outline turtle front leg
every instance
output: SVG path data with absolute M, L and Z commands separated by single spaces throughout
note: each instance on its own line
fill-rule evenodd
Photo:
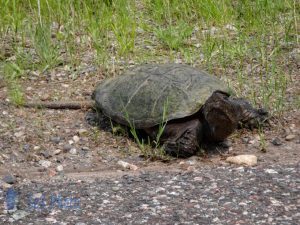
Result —
M 180 123 L 175 122 L 167 125 L 163 134 L 162 141 L 164 145 L 165 152 L 170 155 L 177 157 L 181 157 L 185 158 L 193 155 L 197 152 L 199 148 L 199 144 L 202 139 L 202 125 L 198 119 L 194 119 Z

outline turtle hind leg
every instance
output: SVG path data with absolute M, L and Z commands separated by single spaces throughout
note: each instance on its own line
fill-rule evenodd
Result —
M 167 134 L 164 136 L 168 138 L 163 142 L 164 144 L 164 149 L 166 153 L 175 157 L 177 157 L 186 158 L 196 154 L 199 148 L 199 142 L 201 141 L 202 135 L 202 127 L 200 122 L 197 118 L 193 120 L 187 121 L 183 123 L 175 123 L 168 126 L 170 127 L 166 127 L 166 133 Z M 175 134 L 168 137 L 168 130 L 172 129 L 172 131 L 176 130 L 180 133 L 175 133 Z

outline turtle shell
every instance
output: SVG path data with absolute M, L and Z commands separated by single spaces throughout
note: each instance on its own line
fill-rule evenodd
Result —
M 165 64 L 161 65 L 153 64 L 146 64 L 132 69 L 115 78 L 108 79 L 98 85 L 95 90 L 92 97 L 96 103 L 96 108 L 115 121 L 121 124 L 133 126 L 138 129 L 152 127 L 165 121 L 187 117 L 197 112 L 214 91 L 217 90 L 228 92 L 228 87 L 216 78 L 204 72 L 187 65 L 175 64 Z

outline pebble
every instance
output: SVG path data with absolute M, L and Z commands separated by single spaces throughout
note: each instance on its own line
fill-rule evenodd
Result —
M 124 161 L 119 160 L 117 163 L 118 165 L 126 169 L 135 170 L 136 170 L 139 168 L 135 165 L 131 164 Z
M 34 149 L 36 151 L 40 150 L 42 148 L 39 146 L 34 146 L 33 150 Z
M 73 135 L 73 139 L 75 143 L 77 143 L 81 140 L 80 139 L 76 134 L 74 137 Z
M 2 190 L 6 190 L 12 187 L 12 185 L 4 182 L 1 180 L 0 181 L 0 187 Z
M 53 169 L 49 169 L 48 171 L 48 175 L 51 177 L 55 176 L 56 175 L 56 171 Z
M 14 133 L 14 136 L 18 138 L 22 137 L 25 133 L 23 131 L 19 131 L 19 132 Z
M 246 144 L 249 143 L 250 139 L 249 137 L 243 137 L 242 140 L 242 142 Z
M 282 142 L 280 138 L 276 137 L 270 141 L 272 142 L 271 143 L 276 146 L 278 146 L 282 145 Z
M 203 177 L 194 177 L 194 179 L 192 180 L 197 181 L 203 181 Z
M 24 144 L 23 149 L 26 153 L 27 152 L 30 150 L 30 145 L 28 144 Z
M 68 144 L 65 144 L 63 147 L 64 152 L 67 152 L 71 150 L 72 149 L 72 145 Z
M 242 165 L 253 166 L 257 165 L 257 157 L 254 155 L 238 155 L 236 156 L 232 156 L 227 158 L 226 161 L 227 162 L 239 165 Z
M 54 151 L 53 154 L 56 155 L 60 154 L 62 151 L 61 149 L 58 149 Z
M 296 135 L 290 134 L 289 136 L 288 134 L 285 138 L 286 141 L 290 141 L 294 139 L 295 139 Z
M 77 153 L 77 149 L 75 148 L 71 148 L 69 152 L 70 152 L 70 154 L 76 155 Z
M 24 210 L 17 210 L 12 216 L 12 218 L 16 221 L 21 219 L 27 216 L 28 215 L 30 214 Z
M 51 136 L 50 141 L 56 144 L 60 144 L 59 143 L 61 139 L 60 137 L 52 137 Z
M 40 97 L 41 101 L 46 101 L 50 99 L 50 95 L 48 94 L 44 94 Z
M 231 31 L 237 31 L 237 29 L 234 25 L 228 24 L 224 27 L 227 29 Z
M 56 168 L 57 173 L 58 172 L 62 172 L 64 168 L 63 167 L 62 165 L 58 165 Z
M 272 169 L 265 169 L 265 172 L 271 174 L 277 174 L 278 172 L 276 170 Z
M 14 176 L 10 174 L 6 175 L 2 178 L 3 182 L 7 183 L 8 184 L 13 184 L 17 181 L 16 180 L 15 176 Z
M 52 157 L 52 155 L 48 152 L 50 151 L 42 151 L 40 154 L 45 158 L 47 159 Z
M 89 132 L 85 129 L 80 129 L 79 128 L 78 133 L 80 136 L 85 135 Z
M 89 151 L 90 149 L 87 147 L 85 146 L 81 148 L 83 149 L 81 150 L 85 151 Z
M 113 189 L 111 190 L 115 191 L 119 191 L 121 189 L 119 187 L 115 186 L 111 188 Z
M 248 143 L 251 144 L 255 144 L 256 142 L 256 140 L 252 139 L 253 140 L 249 140 Z
M 56 219 L 51 217 L 49 217 L 45 218 L 46 221 L 50 223 L 55 223 L 58 221 Z
M 230 140 L 226 140 L 220 143 L 220 145 L 224 148 L 228 148 L 232 146 L 232 142 Z
M 39 163 L 42 167 L 47 168 L 51 166 L 51 162 L 46 160 L 40 160 Z

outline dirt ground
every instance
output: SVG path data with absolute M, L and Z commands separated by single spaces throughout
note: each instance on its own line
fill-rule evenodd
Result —
M 0 171 L 0 175 L 13 174 L 19 181 L 40 179 L 45 180 L 63 174 L 67 176 L 86 177 L 118 176 L 124 173 L 124 169 L 116 163 L 120 160 L 133 164 L 139 168 L 135 171 L 126 171 L 132 173 L 139 173 L 139 171 L 174 170 L 180 169 L 187 170 L 191 169 L 189 163 L 193 161 L 193 167 L 213 166 L 226 164 L 225 159 L 229 156 L 241 154 L 255 154 L 258 158 L 258 166 L 276 164 L 286 164 L 299 162 L 300 138 L 300 124 L 299 120 L 300 110 L 291 110 L 287 112 L 279 119 L 272 119 L 269 127 L 265 129 L 262 136 L 258 131 L 238 130 L 229 138 L 231 145 L 227 151 L 220 151 L 208 152 L 205 157 L 196 156 L 186 159 L 173 159 L 167 162 L 148 160 L 142 157 L 137 145 L 130 139 L 123 136 L 113 135 L 112 133 L 93 126 L 89 125 L 85 118 L 87 114 L 87 110 L 56 110 L 15 107 L 9 103 L 7 89 L 4 85 L 0 90 Z M 67 76 L 59 76 L 59 71 L 53 76 L 32 76 L 31 80 L 24 80 L 21 84 L 24 89 L 25 97 L 28 101 L 41 100 L 47 101 L 66 100 L 89 100 L 95 85 L 104 78 L 103 72 L 95 71 L 91 73 L 81 73 L 74 80 Z

